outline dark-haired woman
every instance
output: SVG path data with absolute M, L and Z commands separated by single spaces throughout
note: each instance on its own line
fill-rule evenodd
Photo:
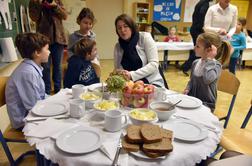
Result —
M 125 75 L 130 79 L 134 81 L 141 80 L 147 83 L 155 85 L 161 87 L 165 87 L 163 78 L 160 73 L 159 66 L 158 53 L 157 48 L 153 39 L 152 38 L 150 33 L 144 32 L 138 32 L 136 24 L 130 16 L 123 14 L 116 18 L 115 22 L 116 32 L 119 38 L 114 50 L 114 65 L 115 69 L 119 69 L 124 71 Z

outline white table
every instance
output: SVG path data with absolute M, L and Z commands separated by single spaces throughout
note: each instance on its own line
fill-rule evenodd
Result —
M 189 51 L 194 49 L 194 47 L 193 42 L 156 42 L 156 45 L 159 52 L 159 59 L 163 61 L 163 69 L 167 69 L 167 61 L 184 61 L 188 59 L 189 55 Z M 168 53 L 169 50 L 169 55 Z
M 246 45 L 246 49 L 243 50 L 242 59 L 242 61 L 251 60 L 252 60 L 252 43 L 247 43 Z
M 211 154 L 215 150 L 216 146 L 219 142 L 222 134 L 223 128 L 217 117 L 214 116 L 210 111 L 210 109 L 202 105 L 198 108 L 191 110 L 187 110 L 179 108 L 175 114 L 184 116 L 189 117 L 194 121 L 207 124 L 215 127 L 218 132 L 209 131 L 207 138 L 202 141 L 193 143 L 188 143 L 178 142 L 174 140 L 172 144 L 174 148 L 172 152 L 163 160 L 154 160 L 137 158 L 127 154 L 128 153 L 122 154 L 121 153 L 119 161 L 121 165 L 130 165 L 128 166 L 137 165 L 165 165 L 188 166 L 192 166 L 204 159 Z M 42 139 L 34 137 L 27 137 L 27 141 L 32 145 L 36 145 L 36 149 L 47 159 L 51 160 L 52 162 L 57 163 L 61 166 L 72 166 L 95 165 L 111 165 L 112 161 L 99 150 L 91 153 L 80 155 L 72 155 L 59 150 L 55 144 L 55 140 L 51 138 L 46 138 Z M 104 144 L 109 142 L 111 146 L 115 146 L 117 143 L 121 132 L 110 133 L 103 130 L 103 125 L 94 125 L 99 131 L 103 138 Z M 64 89 L 57 94 L 48 98 L 45 102 L 50 101 L 54 101 L 66 103 L 70 99 L 69 90 Z M 68 121 L 68 122 L 81 124 L 89 127 L 92 123 L 88 119 L 89 115 L 93 112 L 89 112 L 84 118 L 80 120 L 76 120 L 72 119 L 62 120 L 63 122 Z M 36 131 L 37 124 L 34 122 L 27 122 L 23 130 L 25 135 L 31 131 Z M 167 93 L 175 93 L 169 90 Z M 174 94 L 169 96 L 175 96 Z

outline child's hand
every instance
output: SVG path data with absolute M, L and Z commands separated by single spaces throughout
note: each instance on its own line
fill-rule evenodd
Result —
M 183 94 L 187 95 L 189 92 L 188 88 L 187 90 L 186 88 L 183 93 Z
M 212 44 L 210 49 L 209 47 L 207 53 L 207 58 L 212 59 L 214 59 L 217 54 L 217 48 L 213 45 Z

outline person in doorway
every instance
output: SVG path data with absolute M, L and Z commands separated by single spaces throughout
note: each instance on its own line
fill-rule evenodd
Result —
M 31 18 L 36 24 L 36 31 L 47 36 L 50 40 L 50 45 L 49 47 L 51 54 L 47 63 L 43 64 L 44 69 L 43 72 L 43 79 L 45 83 L 46 92 L 49 96 L 51 93 L 51 75 L 50 72 L 52 62 L 52 68 L 53 70 L 52 75 L 52 79 L 54 83 L 54 93 L 57 93 L 61 88 L 61 80 L 62 76 L 61 67 L 62 60 L 64 48 L 67 44 L 67 42 L 62 21 L 67 19 L 67 13 L 65 9 L 61 0 L 30 0 L 29 5 L 29 14 Z
M 39 99 L 40 100 L 45 99 L 45 86 L 44 82 L 42 78 L 43 74 L 42 73 L 43 68 L 41 64 L 47 62 L 50 53 L 49 49 L 49 45 L 50 41 L 47 37 L 41 34 L 37 33 L 25 33 L 23 34 L 18 34 L 16 37 L 15 44 L 22 57 L 24 59 L 18 67 L 14 71 L 11 75 L 7 83 L 5 92 L 6 104 L 9 117 L 12 127 L 16 129 L 22 129 L 24 125 L 24 121 L 23 120 Z
M 196 40 L 199 34 L 203 33 L 204 32 L 203 28 L 204 24 L 205 16 L 209 7 L 209 3 L 213 0 L 200 0 L 196 5 L 194 9 L 194 11 L 192 17 L 192 25 L 190 29 L 190 33 L 193 41 L 193 44 L 196 45 Z M 194 50 L 191 50 L 189 56 L 188 60 L 181 66 L 182 70 L 185 75 L 189 76 L 189 74 L 187 72 L 189 71 L 194 60 L 198 58 L 197 57 L 195 54 Z

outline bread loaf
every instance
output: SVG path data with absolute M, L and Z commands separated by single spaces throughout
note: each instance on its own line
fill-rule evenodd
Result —
M 162 140 L 162 135 L 160 127 L 158 125 L 148 124 L 143 124 L 141 127 L 141 135 L 143 139 L 144 143 L 153 143 L 158 142 Z
M 163 141 L 149 144 L 143 144 L 143 150 L 147 152 L 160 153 L 168 153 L 172 151 L 173 149 L 173 145 L 172 147 L 171 140 L 168 138 L 162 138 L 162 140 Z
M 122 145 L 123 149 L 129 152 L 135 152 L 139 151 L 140 147 L 140 146 L 141 145 L 137 144 L 128 143 L 125 137 L 126 137 L 126 135 L 122 141 Z
M 140 134 L 140 131 L 141 127 L 136 125 L 129 125 L 127 128 L 127 142 L 132 143 L 141 143 L 143 142 L 142 138 Z

